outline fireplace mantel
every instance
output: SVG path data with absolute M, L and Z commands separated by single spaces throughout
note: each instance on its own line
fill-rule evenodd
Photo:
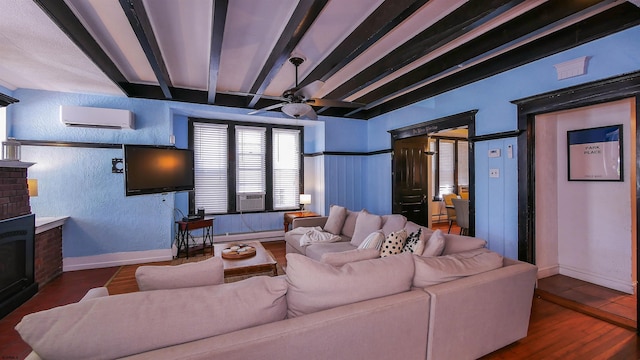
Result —
M 0 160 L 0 168 L 27 168 L 35 164 L 36 163 L 18 161 L 12 160 Z

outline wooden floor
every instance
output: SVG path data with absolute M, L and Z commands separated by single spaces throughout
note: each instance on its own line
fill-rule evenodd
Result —
M 528 337 L 484 357 L 481 359 L 626 359 L 640 359 L 640 346 L 636 332 L 566 308 L 539 298 L 534 298 Z M 0 320 L 0 359 L 23 359 L 31 350 L 21 339 L 13 328 L 19 321 L 26 314 L 78 301 L 90 288 L 105 285 L 116 273 L 120 268 L 112 268 L 85 270 L 65 273 L 45 286 L 39 293 L 19 308 Z M 284 241 L 264 243 L 266 249 L 270 250 L 280 265 L 286 266 Z

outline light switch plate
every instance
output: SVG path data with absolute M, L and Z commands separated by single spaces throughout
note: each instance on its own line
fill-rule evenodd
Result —
M 501 153 L 500 149 L 498 148 L 496 149 L 492 149 L 488 150 L 488 157 L 491 158 L 495 158 L 500 157 Z

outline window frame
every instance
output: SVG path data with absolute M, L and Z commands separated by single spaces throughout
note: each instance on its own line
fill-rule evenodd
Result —
M 189 149 L 194 149 L 194 123 L 203 123 L 224 124 L 228 126 L 227 150 L 228 154 L 227 185 L 228 202 L 227 203 L 227 211 L 223 213 L 206 213 L 206 215 L 239 214 L 240 212 L 236 211 L 236 202 L 237 196 L 236 186 L 237 178 L 236 169 L 237 165 L 236 150 L 236 139 L 235 134 L 237 126 L 258 127 L 265 128 L 266 132 L 266 157 L 265 161 L 266 177 L 265 211 L 256 211 L 256 213 L 291 211 L 299 210 L 299 206 L 293 207 L 289 209 L 282 209 L 274 210 L 273 191 L 273 129 L 286 129 L 299 131 L 299 147 L 300 151 L 299 162 L 299 193 L 302 194 L 304 187 L 304 127 L 300 126 L 247 122 L 189 117 L 188 122 L 188 145 Z M 189 192 L 189 213 L 196 213 L 195 204 L 195 190 Z

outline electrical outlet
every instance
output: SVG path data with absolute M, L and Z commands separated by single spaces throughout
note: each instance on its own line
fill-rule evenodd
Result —
M 491 168 L 489 172 L 489 177 L 492 178 L 499 178 L 499 169 L 495 168 Z

